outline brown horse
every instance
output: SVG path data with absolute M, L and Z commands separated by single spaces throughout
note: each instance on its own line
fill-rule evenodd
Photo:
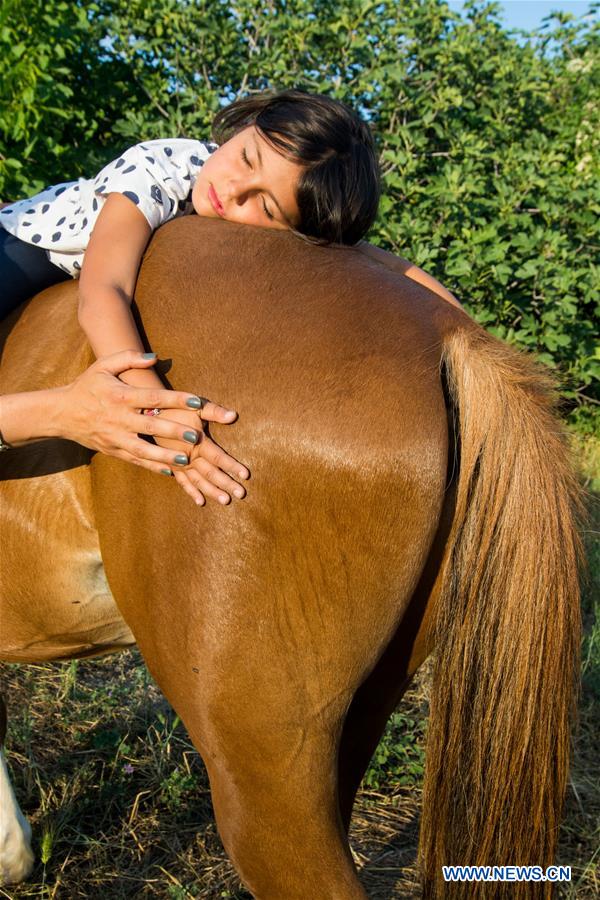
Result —
M 425 895 L 433 897 L 548 897 L 548 884 L 444 884 L 441 864 L 551 864 L 567 771 L 580 630 L 578 592 L 580 492 L 556 415 L 554 382 L 537 362 L 484 333 L 466 314 L 395 271 L 353 248 L 317 248 L 286 234 L 197 218 L 174 221 L 156 234 L 146 254 L 135 296 L 149 345 L 168 363 L 171 387 L 198 391 L 240 411 L 235 426 L 211 426 L 213 436 L 253 471 L 245 501 L 197 509 L 170 480 L 60 441 L 47 441 L 1 455 L 2 525 L 1 657 L 12 662 L 62 659 L 107 652 L 137 642 L 152 674 L 184 722 L 207 767 L 220 836 L 243 881 L 259 900 L 352 900 L 366 896 L 357 876 L 346 837 L 356 791 L 385 725 L 417 668 L 436 645 L 420 847 Z M 7 392 L 55 386 L 72 379 L 91 362 L 91 353 L 77 324 L 75 284 L 52 287 L 15 313 L 6 326 L 0 389 Z M 23 877 L 30 866 L 24 822 L 3 780 L 9 830 L 3 864 L 6 880 Z

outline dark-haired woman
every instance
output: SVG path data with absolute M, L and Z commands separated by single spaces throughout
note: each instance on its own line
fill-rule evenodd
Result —
M 192 213 L 263 227 L 287 229 L 323 242 L 355 243 L 363 236 L 375 217 L 379 196 L 378 164 L 370 130 L 358 116 L 339 101 L 298 91 L 286 91 L 276 94 L 264 94 L 226 106 L 215 118 L 213 135 L 218 144 L 186 139 L 152 140 L 132 146 L 92 178 L 51 186 L 32 198 L 17 202 L 0 210 L 0 276 L 2 283 L 0 318 L 37 291 L 70 277 L 79 278 L 79 321 L 97 358 L 127 350 L 144 351 L 130 308 L 141 258 L 152 232 L 170 219 Z M 157 443 L 174 451 L 172 471 L 177 481 L 198 504 L 208 495 L 224 503 L 244 493 L 237 481 L 244 467 L 226 454 L 216 457 L 216 445 L 203 438 L 192 466 L 184 443 L 155 436 Z M 162 382 L 151 369 L 134 368 L 121 374 L 120 379 L 135 387 L 164 390 Z M 162 411 L 165 419 L 187 426 L 187 437 L 199 439 L 197 413 L 171 407 Z
M 353 245 L 360 241 L 375 219 L 380 195 L 380 172 L 373 137 L 366 123 L 346 105 L 325 96 L 290 90 L 277 93 L 264 93 L 232 103 L 217 114 L 213 127 L 214 144 L 185 139 L 149 140 L 131 147 L 92 178 L 56 185 L 0 210 L 0 275 L 3 286 L 0 316 L 46 286 L 68 278 L 79 278 L 79 322 L 98 358 L 126 350 L 144 351 L 130 308 L 141 259 L 152 232 L 170 219 L 192 213 L 260 227 L 289 230 L 312 241 Z M 177 481 L 198 504 L 208 495 L 224 503 L 244 493 L 235 479 L 245 476 L 239 464 L 205 438 L 191 466 L 185 444 L 155 435 L 158 445 L 175 450 L 173 472 Z M 161 380 L 151 369 L 133 368 L 120 375 L 121 380 L 136 387 L 163 390 Z M 164 418 L 187 426 L 188 439 L 199 438 L 196 413 L 172 407 L 164 412 Z

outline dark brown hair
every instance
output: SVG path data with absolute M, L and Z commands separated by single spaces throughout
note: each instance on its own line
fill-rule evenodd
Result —
M 213 139 L 218 143 L 224 142 L 246 127 L 254 125 L 278 153 L 305 166 L 298 184 L 296 197 L 300 214 L 300 222 L 295 232 L 320 243 L 355 244 L 365 235 L 376 217 L 380 194 L 380 172 L 373 136 L 369 127 L 356 112 L 343 103 L 329 97 L 296 90 L 287 90 L 275 93 L 267 92 L 234 102 L 217 113 L 213 123 Z

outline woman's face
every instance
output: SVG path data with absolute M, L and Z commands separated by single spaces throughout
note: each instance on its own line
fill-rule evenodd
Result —
M 298 224 L 299 214 L 295 195 L 297 186 L 303 167 L 286 159 L 271 146 L 253 125 L 242 130 L 221 146 L 206 160 L 197 177 L 192 194 L 193 207 L 198 215 L 210 217 L 221 217 L 229 221 L 270 228 L 285 229 Z

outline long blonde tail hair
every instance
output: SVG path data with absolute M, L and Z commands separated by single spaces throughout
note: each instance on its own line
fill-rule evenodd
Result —
M 547 370 L 531 356 L 522 355 L 477 328 L 454 332 L 445 339 L 442 361 L 458 427 L 459 467 L 456 502 L 438 618 L 420 845 L 426 898 L 527 898 L 550 896 L 551 885 L 538 883 L 443 883 L 441 865 L 549 865 L 553 862 L 569 762 L 570 728 L 576 702 L 580 641 L 579 571 L 584 557 L 580 529 L 585 517 L 584 495 L 575 475 L 556 406 L 556 384 Z

